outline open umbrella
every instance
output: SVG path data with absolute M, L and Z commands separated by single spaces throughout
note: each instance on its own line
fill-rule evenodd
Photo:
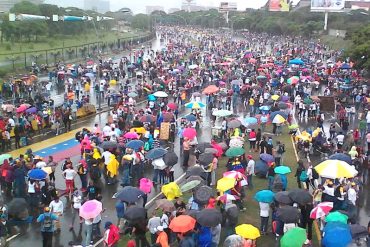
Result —
M 285 122 L 286 120 L 284 117 L 279 114 L 278 114 L 273 118 L 272 123 L 279 124 L 281 124 Z
M 207 179 L 208 175 L 207 174 L 202 167 L 198 166 L 193 166 L 189 168 L 186 172 L 186 178 L 188 178 L 192 176 L 198 176 L 204 179 Z
M 210 148 L 212 148 L 212 145 L 208 142 L 202 142 L 198 144 L 196 148 L 198 150 L 202 153 L 206 152 L 205 151 L 205 149 Z
M 166 153 L 163 157 L 163 159 L 167 166 L 173 166 L 177 164 L 178 162 L 178 157 L 176 153 L 174 152 L 170 152 Z
M 234 119 L 234 120 L 229 121 L 227 125 L 229 128 L 237 128 L 241 126 L 241 122 L 238 120 Z
M 190 114 L 186 116 L 185 115 L 185 119 L 190 122 L 198 120 L 197 119 L 197 117 L 195 115 L 191 114 Z
M 124 213 L 123 218 L 124 218 L 129 221 L 131 222 L 129 223 L 134 223 L 141 220 L 145 219 L 147 215 L 146 209 L 135 205 L 133 206 L 128 207 Z
M 243 224 L 238 226 L 235 228 L 236 235 L 237 234 L 241 236 L 246 239 L 249 239 L 254 240 L 260 237 L 261 236 L 260 233 L 259 229 L 253 226 L 254 225 L 247 224 Z
M 126 145 L 126 147 L 134 150 L 137 151 L 144 146 L 144 142 L 140 140 L 133 140 L 129 141 Z
M 306 230 L 302 228 L 298 227 L 294 227 L 296 228 L 292 228 L 287 231 L 280 240 L 280 246 L 283 247 L 301 247 L 307 239 Z
M 229 236 L 225 239 L 224 244 L 223 246 L 228 247 L 237 247 L 242 246 L 244 245 L 244 241 L 246 241 L 239 235 L 234 234 Z
M 141 197 L 145 195 L 145 193 L 139 189 L 135 187 L 129 186 L 125 186 L 122 190 L 117 193 L 116 198 L 120 200 L 129 204 L 134 203 L 136 203 Z
M 324 232 L 322 242 L 323 246 L 328 247 L 347 247 L 349 243 L 353 242 L 352 241 L 352 238 L 350 229 L 348 224 L 343 223 L 339 222 L 330 222 L 325 225 L 323 232 Z
M 257 160 L 255 166 L 255 175 L 261 178 L 266 178 L 267 172 L 269 168 L 268 164 L 265 162 L 261 160 Z
M 158 159 L 162 157 L 169 152 L 166 149 L 162 148 L 153 148 L 155 149 L 151 149 L 146 155 L 146 158 L 151 160 Z
M 199 204 L 203 205 L 207 204 L 209 200 L 213 193 L 213 189 L 205 185 L 198 187 L 197 189 L 194 193 L 194 200 Z
M 100 201 L 94 200 L 89 200 L 82 204 L 82 205 L 79 210 L 79 216 L 83 218 L 84 219 L 92 219 L 98 216 L 102 211 L 102 204 Z
M 177 183 L 173 182 L 167 184 L 162 186 L 161 191 L 165 196 L 168 200 L 172 200 L 182 195 L 182 193 Z
M 233 148 L 229 148 L 226 152 L 225 155 L 228 157 L 237 157 L 243 155 L 245 153 L 245 149 L 240 147 L 231 147 Z
M 233 188 L 234 188 L 236 180 L 233 178 L 229 178 L 225 177 L 220 179 L 217 181 L 217 190 L 224 192 Z
M 294 207 L 290 206 L 284 206 L 277 209 L 277 216 L 282 222 L 287 223 L 296 223 L 299 221 L 300 217 L 300 213 L 298 209 Z
M 276 174 L 287 174 L 291 172 L 291 171 L 290 167 L 282 165 L 281 166 L 275 167 L 274 170 Z
M 37 168 L 30 170 L 28 173 L 28 177 L 33 180 L 42 180 L 46 178 L 48 174 L 44 171 L 40 169 L 35 169 Z
M 167 199 L 158 199 L 160 200 L 156 200 L 156 202 L 157 208 L 161 209 L 165 212 L 172 212 L 176 209 L 174 203 L 171 201 Z
M 265 163 L 274 162 L 275 160 L 275 158 L 271 155 L 266 153 L 262 153 L 261 155 L 260 153 L 260 158 L 261 160 L 267 162 Z
M 173 232 L 181 233 L 185 233 L 190 231 L 194 229 L 196 222 L 196 220 L 192 217 L 188 215 L 179 215 L 171 220 L 169 227 Z
M 29 108 L 24 104 L 23 104 L 19 106 L 16 110 L 17 113 L 21 113 L 27 110 Z
M 241 138 L 232 138 L 229 143 L 229 147 L 232 148 L 242 148 L 244 144 L 244 140 Z
M 167 104 L 167 107 L 172 110 L 176 110 L 178 107 L 176 103 L 171 102 Z
M 312 196 L 309 191 L 301 189 L 294 189 L 290 191 L 289 192 L 289 197 L 295 202 L 301 205 L 305 205 L 311 202 L 312 202 Z
M 227 177 L 237 179 L 246 179 L 246 177 L 243 173 L 236 171 L 228 171 L 223 173 L 223 177 Z
M 204 152 L 207 153 L 209 153 L 217 156 L 217 155 L 219 152 L 217 149 L 213 148 L 206 148 Z
M 27 109 L 26 112 L 26 113 L 31 114 L 36 113 L 37 112 L 37 108 L 35 107 L 31 107 Z
M 352 164 L 352 160 L 350 156 L 348 154 L 342 153 L 336 153 L 332 155 L 327 159 L 332 160 L 340 160 L 345 162 L 351 165 Z
M 353 239 L 358 239 L 367 237 L 369 233 L 366 227 L 358 224 L 351 224 L 350 227 L 351 234 Z
M 221 109 L 223 110 L 218 110 L 213 112 L 213 114 L 212 112 L 213 116 L 220 117 L 226 117 L 232 115 L 233 113 L 232 111 Z
M 191 190 L 199 186 L 202 182 L 201 183 L 202 179 L 200 180 L 194 180 L 187 182 L 183 185 L 181 186 L 181 190 L 182 192 L 186 192 Z
M 151 192 L 151 190 L 153 187 L 153 183 L 150 179 L 146 178 L 141 178 L 140 181 L 139 187 L 141 191 L 142 191 L 147 194 Z
M 198 223 L 203 226 L 208 227 L 215 227 L 222 222 L 222 215 L 220 211 L 216 209 L 212 209 L 205 208 L 198 212 L 196 216 L 197 223 Z
M 128 133 L 124 134 L 124 138 L 129 139 L 138 139 L 139 137 L 139 135 L 135 132 L 126 132 Z
M 209 164 L 213 162 L 214 156 L 212 153 L 202 153 L 201 155 L 200 153 L 198 160 L 200 164 L 204 166 L 208 166 Z
M 134 92 L 131 92 L 127 94 L 129 97 L 134 98 L 138 96 L 138 94 Z
M 289 195 L 289 192 L 287 191 L 279 191 L 281 192 L 277 192 L 274 196 L 274 198 L 277 202 L 282 203 L 288 205 L 293 203 L 293 201 Z
M 325 218 L 325 221 L 328 222 L 340 222 L 346 224 L 348 223 L 348 216 L 340 212 L 337 211 L 329 213 Z
M 195 109 L 199 109 L 205 107 L 205 104 L 204 104 L 200 102 L 190 102 L 186 104 L 185 105 L 186 108 Z
M 257 118 L 253 117 L 246 117 L 244 120 L 245 125 L 250 125 L 257 124 L 258 121 Z
M 117 148 L 117 143 L 115 142 L 109 141 L 105 141 L 101 144 L 101 148 L 106 149 L 113 149 Z
M 357 175 L 357 171 L 354 167 L 343 161 L 339 160 L 326 160 L 314 167 L 314 168 L 321 177 L 334 179 L 339 178 L 351 178 Z
M 260 191 L 259 191 L 255 194 L 254 199 L 259 202 L 269 203 L 273 202 L 275 193 L 270 190 L 262 190 Z
M 313 219 L 318 219 L 328 214 L 333 208 L 333 202 L 321 202 L 323 203 L 319 203 L 316 207 L 311 210 L 310 214 L 310 218 Z
M 19 215 L 23 212 L 28 208 L 28 204 L 26 200 L 23 198 L 13 198 L 8 205 L 8 206 L 7 210 L 9 215 L 17 217 Z
M 185 128 L 183 132 L 183 136 L 190 139 L 193 139 L 197 134 L 196 130 L 193 128 Z
M 165 98 L 169 96 L 168 95 L 166 92 L 160 91 L 158 91 L 153 94 L 155 97 L 161 98 Z
M 207 95 L 215 93 L 219 91 L 219 88 L 217 86 L 213 85 L 211 85 L 207 86 L 203 91 L 203 94 L 206 94 Z
M 156 118 L 152 115 L 147 114 L 141 117 L 140 118 L 139 120 L 144 123 L 148 123 L 155 122 Z
M 2 165 L 3 164 L 5 160 L 10 160 L 8 159 L 12 157 L 12 155 L 8 154 L 3 154 L 1 155 L 0 156 L 0 165 Z

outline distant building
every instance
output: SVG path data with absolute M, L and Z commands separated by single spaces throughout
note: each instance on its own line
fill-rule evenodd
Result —
M 155 11 L 164 11 L 164 7 L 162 6 L 146 6 L 146 14 L 148 14 L 148 15 Z
M 171 8 L 167 10 L 169 11 L 168 12 L 169 14 L 177 12 L 181 10 L 180 8 Z
M 84 3 L 84 9 L 86 10 L 90 10 L 98 12 L 103 14 L 109 11 L 110 11 L 110 4 L 109 0 L 85 0 Z
M 362 10 L 369 11 L 370 9 L 370 1 L 362 0 L 353 0 L 351 1 L 347 0 L 345 4 L 345 8 L 352 9 L 352 10 L 356 10 L 360 9 Z
M 217 7 L 203 6 L 192 4 L 194 5 L 190 5 L 186 3 L 183 3 L 181 7 L 181 10 L 186 11 L 194 12 L 199 11 L 206 11 L 212 9 L 217 9 Z
M 0 0 L 0 11 L 3 12 L 7 12 L 16 4 L 23 1 L 24 0 Z M 36 4 L 40 4 L 44 2 L 44 0 L 26 0 L 29 2 Z

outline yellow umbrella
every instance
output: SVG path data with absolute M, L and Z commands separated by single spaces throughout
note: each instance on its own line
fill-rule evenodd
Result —
M 44 167 L 41 169 L 47 173 L 47 174 L 51 174 L 52 172 L 52 168 L 50 167 Z
M 276 101 L 281 97 L 278 95 L 272 95 L 271 98 L 272 100 Z
M 145 134 L 146 133 L 146 129 L 143 127 L 139 127 L 135 128 L 131 128 L 130 131 L 131 132 L 135 132 L 139 134 Z
M 110 80 L 110 83 L 108 84 L 112 85 L 116 85 L 117 83 L 117 81 L 115 80 Z
M 235 178 L 225 177 L 223 177 L 217 181 L 217 190 L 224 192 L 233 188 L 234 188 L 236 180 Z
M 182 195 L 182 193 L 177 183 L 173 182 L 170 183 L 165 185 L 163 185 L 161 190 L 162 192 L 168 200 L 172 200 Z
M 246 239 L 249 239 L 254 240 L 261 236 L 260 233 L 259 229 L 250 224 L 244 224 L 237 226 L 235 229 L 236 234 Z
M 286 121 L 284 117 L 279 114 L 277 114 L 272 121 L 272 123 L 279 124 L 281 124 L 285 122 Z
M 340 178 L 351 178 L 357 175 L 358 171 L 352 166 L 345 162 L 340 160 L 325 160 L 319 164 L 314 168 L 320 176 L 324 177 L 325 178 L 335 179 Z
M 321 128 L 318 128 L 314 130 L 312 134 L 313 139 L 314 138 L 318 136 L 321 131 Z
M 311 141 L 311 136 L 307 131 L 303 131 L 300 135 L 296 136 L 297 139 L 301 139 L 303 141 Z

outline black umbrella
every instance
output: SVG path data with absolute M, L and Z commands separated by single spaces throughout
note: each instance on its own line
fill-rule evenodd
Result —
M 261 178 L 266 178 L 267 172 L 269 167 L 267 163 L 261 160 L 259 160 L 256 162 L 255 169 L 255 175 Z
M 294 189 L 290 191 L 289 192 L 289 197 L 295 202 L 301 205 L 304 205 L 308 203 L 312 202 L 313 199 L 311 194 L 306 190 L 300 189 Z
M 204 142 L 202 142 L 197 145 L 197 150 L 198 150 L 202 153 L 204 153 L 206 148 L 212 148 L 212 145 L 210 143 Z
M 190 216 L 195 219 L 196 219 L 196 217 L 199 212 L 198 210 L 187 210 L 185 213 L 185 214 Z
M 141 121 L 135 120 L 134 120 L 132 124 L 132 127 L 135 128 L 143 127 L 144 125 Z
M 128 207 L 124 213 L 123 217 L 127 220 L 131 222 L 131 223 L 136 222 L 141 220 L 146 219 L 147 215 L 146 209 L 142 207 L 136 206 L 130 206 L 132 207 Z
M 19 218 L 20 215 L 22 215 L 22 218 L 26 217 L 25 213 L 25 211 L 28 217 L 28 209 L 27 211 L 28 205 L 25 199 L 23 198 L 14 198 L 8 205 L 8 214 L 12 216 L 12 217 Z
M 186 174 L 186 178 L 188 178 L 192 176 L 199 176 L 204 179 L 207 179 L 208 175 L 203 169 L 202 167 L 198 166 L 192 166 L 194 167 L 190 167 L 187 171 Z
M 168 151 L 166 149 L 160 148 L 155 148 L 151 150 L 146 154 L 146 158 L 149 159 L 153 160 L 156 159 L 163 157 Z
M 284 206 L 282 207 L 277 209 L 277 216 L 282 222 L 287 223 L 296 223 L 299 221 L 300 217 L 300 213 L 298 209 L 292 206 Z
M 289 192 L 287 191 L 279 191 L 281 192 L 277 192 L 274 196 L 274 198 L 277 202 L 282 203 L 288 205 L 293 203 L 293 201 L 289 195 Z
M 350 226 L 351 234 L 353 239 L 358 239 L 367 237 L 369 233 L 366 227 L 358 224 L 351 224 Z
M 117 143 L 115 142 L 109 141 L 105 141 L 101 144 L 101 148 L 106 149 L 113 149 L 117 148 Z
M 237 221 L 239 214 L 239 210 L 237 206 L 233 204 L 232 206 L 226 209 L 226 214 L 227 218 L 231 221 Z
M 141 197 L 145 195 L 145 193 L 139 189 L 135 187 L 129 186 L 125 186 L 122 190 L 117 193 L 116 198 L 122 201 L 131 204 L 129 203 L 134 203 L 138 201 Z
M 194 201 L 202 205 L 203 205 L 207 204 L 209 200 L 213 193 L 213 189 L 205 185 L 203 185 L 196 190 L 194 194 Z
M 175 152 L 169 152 L 164 155 L 163 159 L 167 166 L 173 166 L 177 164 L 178 162 L 178 157 Z
M 280 109 L 284 109 L 284 110 L 288 108 L 289 106 L 287 103 L 283 102 L 279 102 L 278 105 L 279 110 Z
M 202 210 L 196 215 L 196 219 L 199 224 L 206 227 L 215 227 L 222 222 L 222 215 L 220 211 L 219 210 L 210 208 L 210 209 L 207 208 Z
M 202 153 L 201 155 L 200 153 L 199 160 L 198 158 L 200 164 L 206 166 L 208 166 L 211 162 L 212 164 L 213 158 L 214 160 L 214 155 L 211 153 Z

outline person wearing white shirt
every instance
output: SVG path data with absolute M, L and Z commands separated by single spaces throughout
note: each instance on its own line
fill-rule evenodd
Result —
M 356 190 L 355 189 L 356 185 L 355 183 L 351 183 L 351 187 L 348 189 L 347 194 L 349 202 L 355 206 L 356 206 L 357 194 Z
M 102 155 L 104 159 L 104 164 L 106 165 L 110 162 L 110 158 L 112 154 L 112 153 L 108 151 L 104 151 L 102 154 Z
M 255 161 L 254 161 L 252 156 L 250 155 L 248 155 L 248 160 L 249 160 L 247 165 L 246 172 L 247 177 L 248 185 L 250 189 L 253 189 L 252 178 L 253 174 L 254 176 L 255 170 Z
M 103 131 L 102 129 L 104 136 L 109 136 L 110 132 L 111 132 L 111 128 L 108 123 L 103 127 Z
M 261 223 L 260 230 L 262 234 L 263 235 L 267 233 L 269 217 L 269 204 L 264 202 L 259 202 L 260 212 Z
M 336 136 L 338 149 L 340 149 L 342 146 L 343 145 L 345 136 L 344 135 L 342 132 L 338 132 L 340 133 Z
M 70 226 L 70 230 L 72 230 L 74 225 L 74 223 L 76 216 L 77 215 L 79 214 L 79 210 L 82 204 L 82 196 L 79 192 L 77 188 L 76 187 L 72 196 L 72 202 L 73 200 L 72 209 L 72 221 Z M 80 224 L 82 224 L 82 218 L 80 218 Z
M 85 246 L 92 246 L 92 240 L 91 242 L 92 237 L 93 223 L 93 219 L 85 219 L 86 238 L 85 239 Z
M 55 221 L 55 223 L 56 231 L 59 232 L 61 231 L 61 220 L 64 210 L 64 205 L 62 201 L 60 200 L 58 196 L 56 196 L 53 201 L 50 202 L 49 206 L 51 213 L 53 213 L 58 216 L 58 220 Z
M 148 220 L 147 229 L 148 227 L 150 234 L 151 232 L 151 242 L 153 245 L 156 241 L 156 228 L 161 225 L 161 218 L 155 215 L 155 213 L 153 213 L 153 217 L 152 217 Z

